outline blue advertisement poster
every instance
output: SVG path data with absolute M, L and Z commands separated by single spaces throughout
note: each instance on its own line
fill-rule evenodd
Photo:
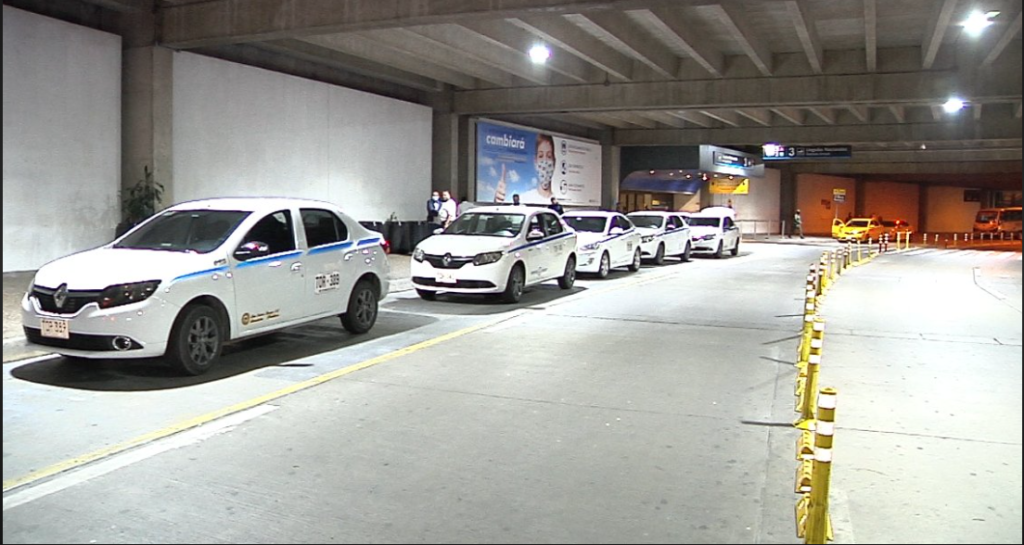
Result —
M 477 203 L 514 203 L 514 195 L 519 195 L 521 204 L 550 204 L 553 197 L 564 205 L 600 205 L 601 161 L 600 145 L 559 137 L 548 134 L 486 122 L 477 122 Z

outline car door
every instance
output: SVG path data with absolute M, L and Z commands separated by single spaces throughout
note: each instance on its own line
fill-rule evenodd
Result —
M 677 216 L 671 215 L 666 218 L 666 231 L 664 236 L 666 247 L 666 253 L 673 256 L 683 254 L 689 237 L 684 228 L 684 222 Z
M 624 215 L 616 215 L 613 219 L 611 228 L 618 228 L 622 230 L 622 234 L 613 239 L 610 244 L 613 246 L 612 255 L 612 260 L 613 266 L 621 266 L 631 264 L 637 241 L 635 236 L 636 232 L 631 222 Z
M 302 254 L 297 248 L 293 214 L 292 210 L 285 209 L 265 215 L 252 226 L 233 253 L 233 280 L 235 287 L 236 322 L 232 328 L 241 336 L 275 328 L 301 318 L 306 311 L 305 282 Z
M 739 243 L 740 234 L 738 225 L 735 222 L 731 217 L 725 216 L 722 223 L 724 233 L 723 236 L 725 243 L 724 248 L 728 250 L 735 248 Z
M 545 275 L 549 269 L 548 259 L 545 255 L 544 250 L 547 237 L 541 217 L 541 213 L 535 213 L 528 218 L 525 234 L 528 238 L 520 253 L 527 270 L 527 283 L 532 284 L 546 280 Z M 537 232 L 543 235 L 541 239 L 535 240 L 530 240 L 530 234 Z
M 538 215 L 545 231 L 546 239 L 543 250 L 544 257 L 548 270 L 546 275 L 548 279 L 560 277 L 564 274 L 565 264 L 574 248 L 575 244 L 571 237 L 567 237 L 565 228 L 556 214 L 543 212 Z
M 356 255 L 357 250 L 350 236 L 350 229 L 335 212 L 327 209 L 303 208 L 300 212 L 307 248 L 305 258 L 305 296 L 310 302 L 309 315 L 335 314 L 344 312 L 348 297 L 356 280 L 357 268 L 360 262 Z

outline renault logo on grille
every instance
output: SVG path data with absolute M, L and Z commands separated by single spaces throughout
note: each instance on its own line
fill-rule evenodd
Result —
M 452 256 L 450 253 L 446 253 L 443 257 L 442 259 L 442 263 L 444 267 L 448 267 L 451 265 L 452 261 Z
M 54 293 L 53 297 L 54 303 L 57 309 L 63 308 L 68 296 L 68 291 L 66 283 L 60 285 Z

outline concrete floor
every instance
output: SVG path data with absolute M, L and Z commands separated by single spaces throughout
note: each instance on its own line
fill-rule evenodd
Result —
M 569 293 L 547 286 L 528 292 L 522 304 L 513 307 L 471 298 L 446 298 L 430 304 L 403 292 L 386 300 L 378 326 L 368 338 L 350 338 L 332 319 L 235 347 L 212 376 L 176 378 L 158 363 L 109 363 L 79 367 L 57 358 L 4 366 L 4 542 L 364 542 L 793 543 L 794 471 L 793 361 L 805 270 L 821 251 L 819 245 L 748 244 L 739 258 L 644 268 L 639 274 L 617 273 L 607 281 L 584 279 Z M 840 389 L 832 513 L 839 543 L 1021 542 L 1021 254 L 927 250 L 878 259 L 842 278 L 823 308 L 829 325 L 822 382 Z M 172 436 L 172 432 L 200 421 L 204 426 Z

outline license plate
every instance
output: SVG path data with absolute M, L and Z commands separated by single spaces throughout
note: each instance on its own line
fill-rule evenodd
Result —
M 450 272 L 438 272 L 436 275 L 436 282 L 440 283 L 449 284 L 456 284 L 457 280 L 454 273 Z
M 69 329 L 67 320 L 51 319 L 41 319 L 41 337 L 63 339 L 69 339 Z

